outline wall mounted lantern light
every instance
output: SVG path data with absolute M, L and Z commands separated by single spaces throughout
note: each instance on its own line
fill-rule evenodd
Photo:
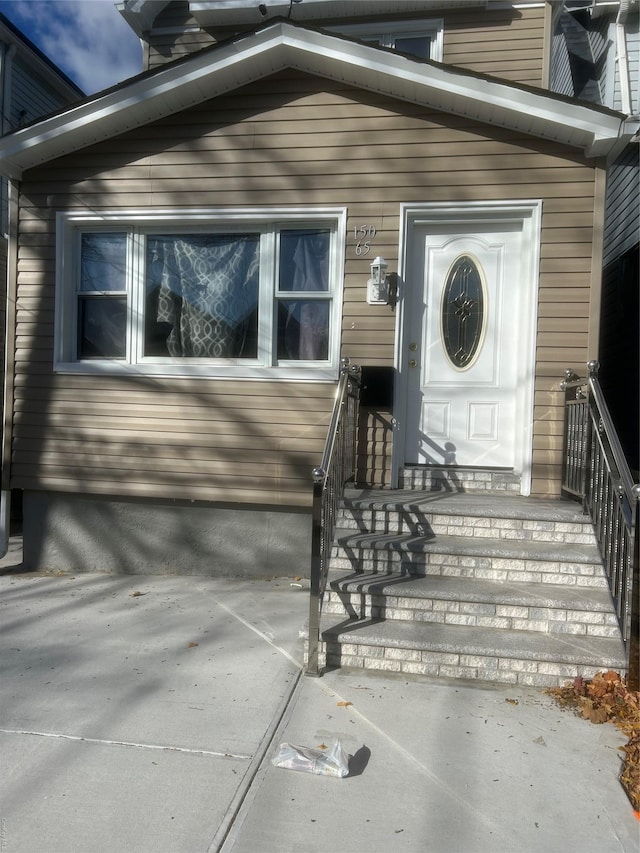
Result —
M 387 276 L 388 263 L 382 257 L 378 256 L 371 264 L 371 276 L 367 283 L 367 303 L 373 305 L 384 305 L 389 303 L 389 282 Z

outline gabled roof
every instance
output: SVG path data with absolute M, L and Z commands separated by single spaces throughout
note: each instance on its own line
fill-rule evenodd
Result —
M 290 68 L 373 92 L 580 148 L 589 156 L 606 156 L 624 132 L 624 115 L 606 109 L 585 104 L 530 87 L 516 85 L 435 62 L 419 60 L 385 49 L 279 19 L 251 32 L 243 34 L 130 80 L 0 139 L 0 173 L 18 180 L 25 170 L 199 104 L 280 71 Z

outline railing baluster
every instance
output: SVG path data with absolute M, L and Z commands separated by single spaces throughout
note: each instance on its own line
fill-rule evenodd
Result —
M 580 379 L 572 370 L 566 371 L 562 386 L 565 392 L 565 426 L 562 491 L 565 495 L 580 499 L 593 524 L 626 650 L 628 669 L 627 683 L 630 690 L 640 690 L 640 567 L 639 518 L 640 484 L 634 484 L 597 379 L 598 362 L 589 362 L 589 380 Z

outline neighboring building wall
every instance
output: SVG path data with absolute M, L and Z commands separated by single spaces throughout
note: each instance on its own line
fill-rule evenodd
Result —
M 45 79 L 31 68 L 24 58 L 16 56 L 11 69 L 12 82 L 11 105 L 9 120 L 9 129 L 14 130 L 38 118 L 42 117 L 55 111 L 69 102 L 70 98 L 62 98 L 58 92 L 48 88 Z M 77 98 L 82 97 L 78 91 Z
M 640 146 L 633 142 L 610 166 L 608 172 L 607 195 L 607 215 L 605 224 L 603 266 L 607 266 L 617 257 L 621 256 L 637 245 L 640 233 L 640 208 L 638 196 L 639 188 L 639 162 Z
M 586 9 L 572 12 L 563 11 L 555 16 L 556 22 L 553 37 L 553 46 L 551 80 L 550 88 L 555 92 L 577 97 L 585 101 L 602 105 L 607 103 L 607 68 L 611 68 L 611 73 L 615 74 L 615 34 L 611 37 L 609 17 L 601 16 L 594 19 Z
M 395 314 L 389 307 L 366 306 L 365 291 L 371 257 L 355 255 L 354 227 L 369 222 L 377 228 L 374 250 L 397 270 L 400 202 L 542 198 L 543 209 L 534 445 L 533 490 L 537 495 L 558 494 L 563 413 L 559 382 L 566 367 L 580 368 L 587 359 L 594 194 L 594 165 L 557 145 L 303 76 L 283 73 L 191 110 L 25 173 L 21 198 L 15 436 L 12 483 L 22 489 L 139 498 L 160 498 L 305 508 L 310 504 L 309 472 L 320 456 L 335 389 L 333 383 L 106 377 L 52 374 L 55 264 L 55 215 L 57 209 L 192 207 L 347 206 L 349 215 L 342 343 L 342 352 L 361 365 L 393 366 Z
M 507 6 L 500 9 L 480 9 L 456 8 L 454 3 L 451 8 L 431 10 L 424 16 L 426 20 L 444 18 L 444 62 L 478 72 L 501 77 L 509 81 L 538 86 L 542 85 L 542 69 L 544 46 L 544 8 L 513 9 Z M 190 15 L 187 2 L 171 3 L 157 18 L 152 32 L 149 36 L 148 67 L 153 68 L 179 58 L 192 51 L 200 49 L 235 34 L 231 28 L 222 28 L 208 34 L 198 28 L 198 24 Z M 320 19 L 304 22 L 309 25 L 320 28 L 332 26 L 339 30 L 340 22 L 334 19 Z M 413 22 L 418 17 L 414 14 L 403 17 Z M 297 19 L 293 8 L 292 21 Z M 353 24 L 355 19 L 349 19 L 348 23 Z
M 628 146 L 623 154 L 609 167 L 607 191 L 607 214 L 605 222 L 603 274 L 599 359 L 601 364 L 599 377 L 627 459 L 637 478 L 640 468 L 640 451 L 638 437 L 640 433 L 639 391 L 640 387 L 639 290 L 640 184 L 640 146 L 636 143 Z
M 169 4 L 156 18 L 152 32 L 145 35 L 145 52 L 146 68 L 151 69 L 165 64 L 208 46 L 219 40 L 200 28 L 189 12 L 189 3 L 183 0 Z

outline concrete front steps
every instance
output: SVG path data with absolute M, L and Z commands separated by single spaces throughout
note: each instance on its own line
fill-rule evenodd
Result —
M 509 487 L 502 491 L 480 488 L 479 493 L 444 490 L 348 491 L 341 510 L 321 623 L 320 663 L 328 667 L 347 666 L 432 676 L 457 677 L 536 686 L 554 686 L 578 675 L 589 677 L 602 668 L 624 671 L 625 661 L 619 629 L 590 523 L 574 502 L 522 498 Z

